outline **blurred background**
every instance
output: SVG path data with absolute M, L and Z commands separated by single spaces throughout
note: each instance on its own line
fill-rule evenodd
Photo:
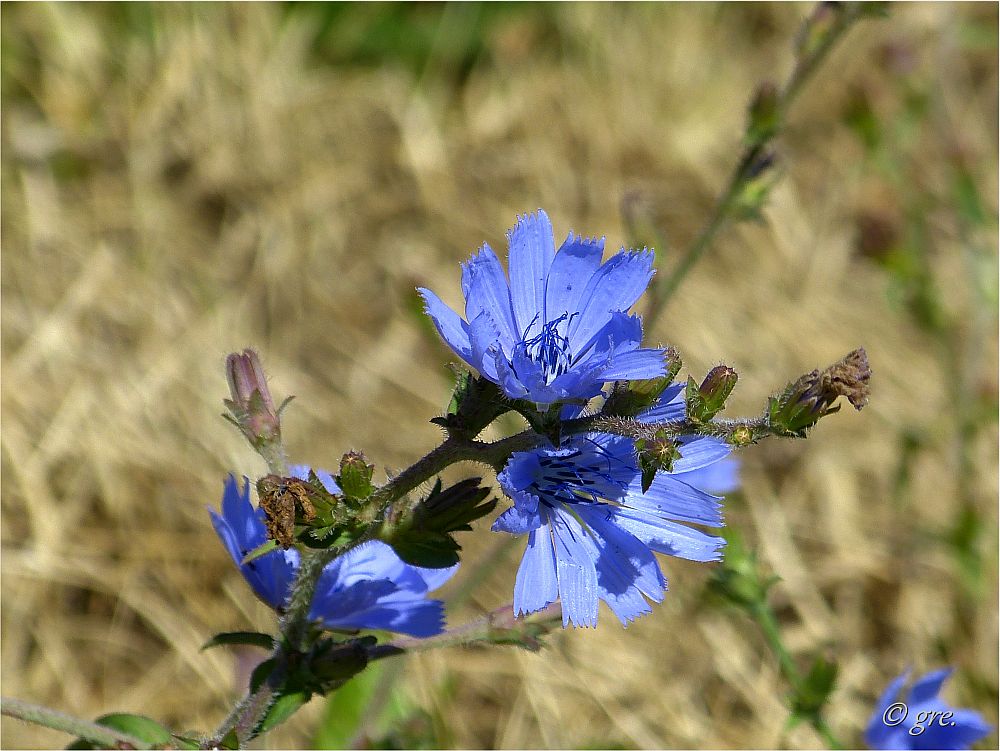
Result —
M 607 237 L 608 250 L 656 242 L 660 267 L 669 268 L 698 233 L 739 155 L 748 104 L 759 81 L 784 81 L 792 67 L 795 32 L 811 7 L 798 4 L 65 4 L 5 4 L 2 32 L 2 692 L 89 718 L 114 710 L 143 712 L 179 729 L 214 729 L 241 690 L 252 655 L 199 648 L 217 630 L 273 629 L 275 616 L 255 601 L 209 526 L 206 506 L 219 503 L 224 473 L 260 475 L 265 466 L 221 417 L 226 353 L 252 345 L 260 351 L 276 398 L 295 394 L 283 430 L 294 459 L 332 469 L 346 449 L 362 449 L 381 471 L 404 468 L 435 445 L 440 431 L 427 421 L 448 405 L 454 358 L 421 315 L 414 287 L 430 286 L 456 307 L 461 303 L 459 265 L 485 240 L 502 253 L 516 214 L 545 207 L 560 241 L 568 231 Z M 871 405 L 823 420 L 808 441 L 770 441 L 742 452 L 743 489 L 726 500 L 727 523 L 781 580 L 771 592 L 786 644 L 803 665 L 818 651 L 839 662 L 840 674 L 826 717 L 840 736 L 854 746 L 881 689 L 904 668 L 958 667 L 944 696 L 997 722 L 997 8 L 995 4 L 901 4 L 851 30 L 797 100 L 778 148 L 777 182 L 761 220 L 725 229 L 658 319 L 646 323 L 647 340 L 675 345 L 696 378 L 723 361 L 742 376 L 728 414 L 754 414 L 786 382 L 863 344 L 874 371 Z M 786 682 L 753 623 L 705 597 L 711 566 L 664 559 L 671 590 L 664 603 L 625 631 L 603 607 L 599 629 L 556 632 L 539 655 L 507 648 L 441 650 L 398 660 L 358 679 L 330 702 L 319 699 L 264 741 L 271 746 L 548 747 L 817 747 L 822 741 L 807 723 L 787 731 Z M 456 625 L 509 601 L 523 543 L 488 532 L 488 519 L 462 538 L 468 564 L 447 592 L 471 591 L 448 616 Z M 66 736 L 6 719 L 3 747 L 65 746 Z

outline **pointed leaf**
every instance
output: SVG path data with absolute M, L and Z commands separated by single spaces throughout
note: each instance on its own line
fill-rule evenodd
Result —
M 121 732 L 142 741 L 150 746 L 165 746 L 172 743 L 172 734 L 159 723 L 146 716 L 126 713 L 110 713 L 97 718 L 96 723 Z M 74 743 L 70 748 L 100 748 L 81 739 Z
M 240 565 L 245 565 L 277 549 L 279 544 L 273 539 L 269 539 L 264 543 L 251 551 L 245 556 L 240 563 Z
M 273 637 L 268 634 L 257 632 L 240 631 L 238 632 L 223 632 L 215 635 L 203 645 L 200 649 L 205 650 L 213 647 L 225 645 L 238 645 L 253 646 L 268 650 L 274 649 L 275 641 Z
M 289 718 L 310 699 L 310 693 L 303 691 L 295 691 L 278 697 L 268 710 L 258 729 L 257 733 L 264 733 L 280 724 Z

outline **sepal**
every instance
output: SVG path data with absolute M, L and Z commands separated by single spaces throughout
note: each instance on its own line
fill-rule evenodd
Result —
M 433 418 L 431 422 L 444 428 L 450 436 L 474 439 L 481 431 L 498 417 L 511 409 L 510 402 L 495 383 L 485 378 L 464 371 L 458 374 L 457 380 L 446 416 Z
M 429 495 L 408 514 L 400 519 L 388 519 L 379 537 L 391 546 L 403 561 L 412 565 L 428 568 L 446 568 L 458 563 L 460 546 L 452 536 L 454 532 L 471 530 L 471 522 L 492 512 L 496 505 L 496 500 L 486 500 L 490 490 L 479 486 L 480 478 L 468 478 L 442 491 L 441 479 L 437 480 Z
M 667 372 L 663 377 L 657 378 L 615 382 L 611 392 L 600 411 L 606 415 L 631 417 L 657 404 L 662 394 L 673 381 L 682 366 L 682 361 L 676 349 L 668 346 L 664 352 L 664 358 Z
M 674 461 L 681 458 L 681 454 L 675 442 L 669 438 L 664 430 L 660 429 L 650 438 L 640 438 L 635 441 L 639 467 L 641 474 L 641 488 L 643 493 L 647 492 L 652 483 L 657 471 L 672 472 Z

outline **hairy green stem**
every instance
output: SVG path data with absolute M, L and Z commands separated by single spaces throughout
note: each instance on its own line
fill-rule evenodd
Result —
M 781 126 L 785 113 L 835 45 L 858 20 L 867 13 L 864 3 L 851 3 L 841 9 L 815 49 L 799 56 L 791 75 L 779 93 L 776 103 L 778 125 L 768 137 L 749 143 L 715 204 L 711 215 L 681 259 L 670 273 L 666 275 L 661 283 L 650 286 L 645 317 L 648 325 L 656 320 L 682 281 L 711 245 L 717 234 L 733 216 L 739 196 L 755 175 L 755 166 L 764 155 L 768 146 L 781 133 Z M 812 16 L 803 23 L 801 34 L 805 33 Z
M 214 734 L 213 734 L 201 744 L 201 748 L 206 749 L 217 748 L 231 732 L 235 734 L 238 746 L 241 748 L 254 737 L 254 733 L 276 697 L 276 691 L 280 686 L 285 674 L 285 653 L 283 645 L 278 644 L 270 658 L 275 660 L 275 668 L 265 681 L 254 691 L 248 691 L 229 713 Z
M 446 631 L 436 636 L 424 638 L 405 637 L 386 644 L 373 647 L 369 654 L 370 659 L 379 659 L 404 652 L 425 651 L 432 649 L 476 643 L 493 643 L 498 641 L 498 632 L 508 632 L 503 635 L 503 640 L 509 642 L 512 636 L 522 635 L 526 638 L 530 637 L 530 628 L 541 622 L 561 618 L 561 605 L 557 601 L 532 614 L 530 621 L 515 616 L 513 604 L 509 603 L 493 610 L 483 616 L 463 625 Z
M 126 733 L 43 706 L 8 697 L 1 697 L 0 702 L 0 714 L 60 731 L 82 738 L 100 747 L 109 748 L 123 748 L 146 749 L 150 748 L 150 744 Z
M 489 453 L 481 448 L 488 445 L 473 441 L 451 436 L 435 449 L 379 488 L 371 496 L 367 521 L 372 522 L 380 521 L 388 507 L 422 484 L 430 480 L 450 465 L 462 461 L 472 461 L 491 464 Z

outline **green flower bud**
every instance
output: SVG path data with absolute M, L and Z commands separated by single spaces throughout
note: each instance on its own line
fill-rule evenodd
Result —
M 374 469 L 374 465 L 367 464 L 363 453 L 351 451 L 343 456 L 340 463 L 340 472 L 336 480 L 344 495 L 350 498 L 361 500 L 368 498 L 374 491 L 374 487 L 371 481 Z
M 707 375 L 700 386 L 696 386 L 694 380 L 689 377 L 686 392 L 686 401 L 688 418 L 696 422 L 706 422 L 722 410 L 738 379 L 738 375 L 734 369 L 724 365 L 720 365 L 712 369 Z

